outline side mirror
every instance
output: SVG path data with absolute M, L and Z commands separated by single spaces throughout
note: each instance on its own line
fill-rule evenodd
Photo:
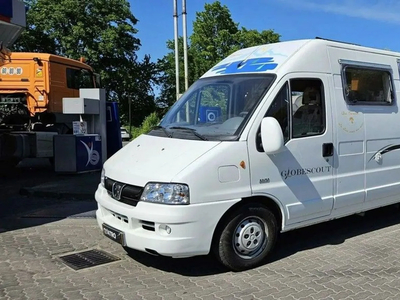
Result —
M 272 117 L 266 117 L 262 120 L 261 127 L 261 139 L 264 151 L 268 154 L 274 154 L 278 153 L 282 151 L 284 147 L 284 139 L 281 127 L 276 119 Z

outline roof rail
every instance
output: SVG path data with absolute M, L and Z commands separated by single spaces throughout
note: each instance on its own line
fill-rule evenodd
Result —
M 315 39 L 325 40 L 327 41 L 336 42 L 340 43 L 353 45 L 360 46 L 362 45 L 358 44 L 347 42 L 335 40 L 323 38 L 321 37 L 315 37 Z

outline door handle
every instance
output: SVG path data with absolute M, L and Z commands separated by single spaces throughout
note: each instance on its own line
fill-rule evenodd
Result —
M 328 157 L 333 156 L 334 149 L 333 147 L 333 143 L 324 143 L 322 146 L 322 156 L 324 157 Z

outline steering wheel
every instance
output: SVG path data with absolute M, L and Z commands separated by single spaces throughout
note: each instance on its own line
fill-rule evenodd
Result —
M 248 113 L 247 111 L 242 111 L 244 112 L 240 112 L 239 115 L 239 116 L 244 118 Z

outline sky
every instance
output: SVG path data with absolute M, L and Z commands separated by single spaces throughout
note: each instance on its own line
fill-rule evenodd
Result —
M 400 0 L 221 0 L 221 4 L 227 6 L 234 22 L 239 23 L 239 28 L 254 29 L 259 31 L 271 29 L 281 35 L 281 41 L 320 37 L 358 44 L 365 46 L 396 51 L 400 52 Z M 138 54 L 140 60 L 146 54 L 151 55 L 151 60 L 155 61 L 167 54 L 166 41 L 174 38 L 173 0 L 129 0 L 133 15 L 139 20 L 135 27 L 138 31 L 136 37 L 140 39 L 142 45 Z M 215 1 L 195 0 L 186 0 L 187 22 L 187 32 L 188 38 L 192 31 L 192 24 L 196 17 L 196 12 L 204 11 L 204 3 L 211 3 Z M 179 35 L 182 35 L 182 0 L 177 0 L 179 19 Z

